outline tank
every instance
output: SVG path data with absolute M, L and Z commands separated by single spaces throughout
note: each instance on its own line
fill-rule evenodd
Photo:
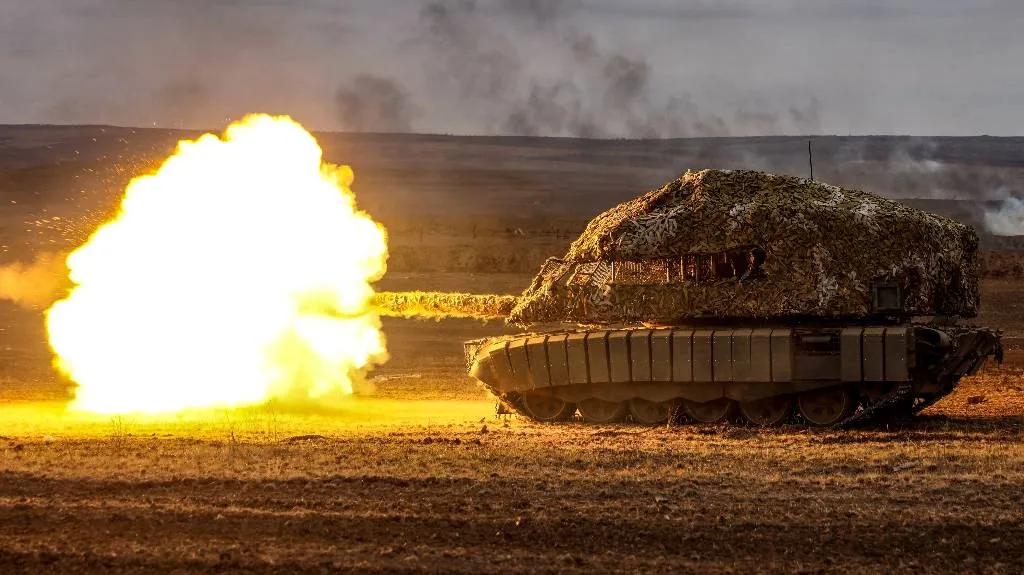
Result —
M 702 423 L 742 420 L 759 426 L 796 422 L 814 426 L 839 426 L 911 416 L 950 393 L 962 377 L 976 372 L 988 357 L 1002 358 L 1000 332 L 963 323 L 978 314 L 979 298 L 978 237 L 971 227 L 876 195 L 799 178 L 752 171 L 696 171 L 596 216 L 561 258 L 549 258 L 522 296 L 507 304 L 507 322 L 527 329 L 524 334 L 468 341 L 465 346 L 470 373 L 498 398 L 499 412 L 513 412 L 543 423 L 580 419 L 592 423 L 661 423 L 669 419 Z

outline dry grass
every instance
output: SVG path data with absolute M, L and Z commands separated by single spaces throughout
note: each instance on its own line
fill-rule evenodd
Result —
M 168 418 L 83 416 L 66 413 L 60 404 L 14 403 L 0 410 L 0 561 L 5 573 L 132 572 L 452 572 L 804 572 L 879 573 L 1018 572 L 1024 568 L 1024 516 L 1018 504 L 1024 494 L 1024 363 L 983 371 L 908 427 L 835 432 L 788 428 L 765 430 L 731 426 L 639 427 L 545 426 L 496 417 L 476 386 L 442 367 L 378 377 L 376 392 L 333 412 L 295 413 L 273 407 L 192 413 Z
M 151 571 L 219 572 L 233 569 L 252 573 L 340 571 L 525 572 L 699 571 L 704 572 L 1017 572 L 1022 568 L 1020 499 L 1024 494 L 1024 447 L 1021 424 L 992 419 L 957 421 L 930 418 L 909 429 L 833 433 L 717 427 L 683 429 L 533 425 L 493 420 L 352 427 L 327 418 L 283 416 L 272 422 L 263 415 L 241 415 L 239 420 L 171 423 L 137 422 L 104 438 L 102 423 L 82 433 L 43 437 L 30 433 L 0 442 L 0 562 L 8 572 Z
M 994 279 L 1008 279 L 1019 280 L 1024 279 L 1024 256 L 1021 252 L 999 251 L 992 251 L 990 252 L 982 252 L 981 259 L 983 277 Z
M 992 365 L 977 375 L 963 380 L 952 395 L 925 411 L 925 415 L 940 415 L 952 418 L 1017 418 L 1024 424 L 1024 365 L 1019 351 L 1011 351 L 1009 362 L 1001 366 Z
M 390 417 L 361 415 L 353 418 L 324 415 L 300 415 L 250 410 L 223 412 L 176 420 L 78 419 L 44 420 L 34 408 L 20 408 L 16 414 L 6 413 L 2 422 L 23 424 L 20 433 L 5 436 L 0 445 L 0 461 L 6 471 L 42 474 L 53 478 L 89 480 L 117 477 L 135 480 L 164 480 L 183 477 L 272 479 L 385 476 L 404 479 L 439 475 L 484 481 L 495 476 L 520 480 L 597 481 L 625 475 L 639 478 L 684 476 L 707 481 L 733 476 L 770 484 L 795 476 L 828 479 L 837 470 L 875 480 L 916 469 L 919 482 L 942 482 L 957 477 L 985 482 L 993 473 L 1024 480 L 1024 419 L 1023 415 L 952 418 L 941 412 L 900 427 L 838 432 L 799 428 L 761 429 L 723 425 L 678 428 L 622 426 L 595 427 L 578 423 L 559 426 L 538 425 L 514 419 L 496 419 L 485 404 L 422 402 L 416 415 L 417 402 L 389 402 L 389 408 L 409 410 Z M 271 455 L 282 458 L 285 467 L 267 475 L 257 466 Z M 232 444 L 244 446 L 250 458 L 223 457 Z M 345 466 L 328 465 L 330 459 L 345 459 Z

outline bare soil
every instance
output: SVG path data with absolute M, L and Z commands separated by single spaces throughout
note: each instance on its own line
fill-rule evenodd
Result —
M 384 320 L 392 361 L 370 375 L 374 389 L 330 411 L 292 412 L 275 407 L 187 414 L 168 418 L 86 417 L 62 411 L 73 391 L 51 368 L 40 310 L 23 310 L 0 301 L 0 573 L 484 573 L 544 572 L 773 573 L 1024 573 L 1024 339 L 1024 285 L 1015 279 L 985 280 L 980 323 L 1008 330 L 1007 362 L 965 380 L 958 390 L 908 425 L 839 432 L 788 428 L 765 430 L 733 426 L 660 427 L 563 425 L 549 426 L 496 417 L 487 395 L 464 374 L 462 340 L 509 331 L 501 322 Z M 0 237 L 15 260 L 68 241 L 51 224 L 22 225 L 40 214 L 104 213 L 111 207 L 93 195 L 84 207 L 59 199 L 75 185 L 58 170 L 2 174 L 0 192 L 17 194 L 18 208 L 0 214 Z M 476 273 L 440 258 L 427 271 L 396 267 L 379 288 L 519 293 L 535 270 L 504 266 L 515 273 Z M 539 253 L 564 240 L 556 232 L 518 235 L 499 218 L 517 189 L 510 182 L 500 206 L 440 239 L 426 219 L 403 220 L 394 242 L 414 246 L 424 225 L 427 239 L 441 247 L 468 245 L 485 236 L 536 246 Z M 10 132 L 8 140 L 31 149 L 29 136 Z
M 202 428 L 140 423 L 90 432 L 9 437 L 0 448 L 0 563 L 5 573 L 178 572 L 312 573 L 317 572 L 816 572 L 877 573 L 1020 572 L 1024 567 L 1021 550 L 1024 455 L 1020 417 L 945 417 L 938 414 L 903 429 L 821 433 L 787 429 L 767 431 L 733 427 L 655 428 L 528 425 L 518 421 L 348 426 L 288 417 L 273 431 L 246 435 L 218 425 Z

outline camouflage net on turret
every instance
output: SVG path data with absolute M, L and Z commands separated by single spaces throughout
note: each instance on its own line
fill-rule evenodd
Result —
M 848 317 L 878 314 L 878 288 L 899 294 L 897 315 L 939 315 L 975 317 L 979 298 L 978 238 L 970 227 L 872 194 L 791 177 L 751 171 L 708 170 L 688 173 L 664 186 L 595 217 L 563 258 L 550 258 L 511 312 L 508 322 L 518 324 L 564 321 L 583 323 L 644 322 L 674 322 L 696 318 Z

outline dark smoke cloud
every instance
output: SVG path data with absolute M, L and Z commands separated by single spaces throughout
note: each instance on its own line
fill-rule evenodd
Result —
M 416 48 L 427 53 L 431 78 L 437 80 L 432 93 L 443 93 L 443 99 L 481 118 L 488 132 L 533 136 L 540 135 L 647 138 L 771 134 L 787 131 L 813 132 L 820 129 L 821 102 L 812 96 L 808 103 L 775 108 L 761 99 L 751 98 L 727 117 L 700 109 L 691 93 L 681 90 L 658 95 L 658 71 L 642 56 L 609 50 L 576 22 L 584 11 L 579 0 L 506 0 L 485 6 L 476 0 L 433 0 L 421 8 Z M 547 60 L 560 65 L 545 73 L 531 68 L 521 52 L 522 44 L 544 45 Z
M 339 3 L 333 0 L 75 0 L 14 0 L 0 4 L 0 123 L 79 122 L 214 128 L 249 111 L 288 113 L 316 128 L 625 137 L 821 133 L 1009 134 L 1024 129 L 1024 114 L 1009 96 L 1024 90 L 1024 73 L 1013 57 L 1024 50 L 1024 38 L 1018 31 L 1024 3 L 1008 0 L 981 0 L 971 3 L 925 0 L 810 0 L 683 2 L 672 0 L 383 0 Z M 376 95 L 391 101 L 373 104 Z
M 336 93 L 337 110 L 343 129 L 348 131 L 411 132 L 414 120 L 420 112 L 402 86 L 392 79 L 363 74 L 355 77 L 349 82 L 339 87 Z
M 522 65 L 515 43 L 503 34 L 499 26 L 489 22 L 482 17 L 476 0 L 431 1 L 422 7 L 415 35 L 410 44 L 411 51 L 422 56 L 428 74 L 427 80 L 430 93 L 441 96 L 445 102 L 454 103 L 466 112 L 486 114 L 495 104 L 503 102 L 514 92 L 522 70 Z
M 791 106 L 788 111 L 791 120 L 798 132 L 806 134 L 815 133 L 821 129 L 821 102 L 815 97 L 811 97 L 807 105 L 802 108 L 795 106 Z
M 585 7 L 581 0 L 500 0 L 500 8 L 512 15 L 538 27 L 544 27 L 561 18 L 569 16 L 574 12 Z

